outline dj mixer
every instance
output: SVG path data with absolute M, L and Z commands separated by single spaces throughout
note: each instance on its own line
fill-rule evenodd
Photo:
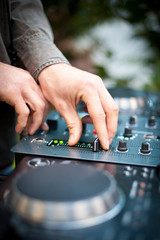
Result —
M 101 147 L 96 133 L 93 124 L 83 122 L 86 116 L 84 110 L 84 103 L 80 103 L 77 107 L 78 114 L 83 123 L 83 128 L 82 135 L 78 143 L 72 147 L 68 147 L 68 140 L 69 134 L 67 126 L 63 118 L 59 115 L 57 111 L 53 111 L 49 114 L 47 120 L 51 130 L 47 132 L 39 130 L 32 136 L 25 136 L 12 150 L 15 154 L 16 166 L 15 170 L 2 185 L 0 192 L 0 198 L 5 206 L 8 215 L 7 226 L 7 230 L 5 230 L 4 239 L 9 239 L 14 235 L 19 239 L 27 239 L 84 240 L 160 240 L 160 127 L 160 94 L 155 94 L 127 89 L 111 89 L 110 92 L 119 106 L 119 115 L 117 131 L 108 151 L 104 151 Z

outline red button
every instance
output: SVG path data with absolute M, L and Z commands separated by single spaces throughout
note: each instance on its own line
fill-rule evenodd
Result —
M 97 135 L 95 128 L 93 131 L 93 134 Z

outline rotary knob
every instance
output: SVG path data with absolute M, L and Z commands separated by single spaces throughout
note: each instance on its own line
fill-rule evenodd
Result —
M 148 126 L 150 127 L 154 127 L 156 124 L 155 116 L 151 116 L 148 120 Z
M 128 150 L 127 147 L 127 142 L 122 140 L 120 140 L 118 145 L 118 149 L 117 147 L 118 151 L 124 152 Z
M 132 137 L 132 129 L 127 127 L 126 127 L 124 131 L 124 135 L 123 133 L 124 137 L 128 137 L 128 138 Z
M 140 152 L 143 154 L 149 154 L 150 152 L 150 143 L 146 142 L 143 142 L 141 146 Z
M 137 120 L 136 116 L 131 116 L 129 119 L 129 124 L 131 125 L 135 125 L 137 121 Z

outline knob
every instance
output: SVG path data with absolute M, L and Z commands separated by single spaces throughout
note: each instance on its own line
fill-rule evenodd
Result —
M 132 137 L 132 129 L 127 127 L 126 127 L 124 131 L 124 135 L 123 133 L 124 137 L 128 137 L 128 138 Z
M 49 119 L 47 121 L 48 126 L 49 124 L 49 129 L 52 130 L 56 130 L 58 126 L 58 124 L 57 120 Z
M 148 120 L 148 126 L 152 127 L 155 126 L 156 122 L 155 120 L 155 116 L 151 116 Z
M 98 138 L 96 138 L 93 143 L 93 151 L 95 152 L 99 151 L 100 146 L 100 142 Z
M 137 120 L 136 117 L 137 116 L 131 116 L 129 119 L 129 124 L 131 125 L 135 125 Z
M 120 140 L 118 146 L 118 151 L 120 151 L 124 152 L 128 150 L 127 147 L 127 142 L 122 140 Z
M 86 123 L 82 123 L 82 133 L 85 134 L 86 132 Z
M 150 152 L 150 143 L 146 142 L 143 142 L 141 146 L 140 152 L 144 154 L 149 154 Z

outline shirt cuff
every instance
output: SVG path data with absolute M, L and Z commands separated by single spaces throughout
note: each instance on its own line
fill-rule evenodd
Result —
M 18 55 L 22 61 L 26 68 L 37 81 L 38 77 L 38 76 L 41 71 L 47 66 L 59 63 L 69 63 L 68 61 L 65 57 L 52 41 L 48 38 L 47 38 L 46 34 L 39 30 L 32 28 L 27 31 L 27 33 L 14 41 L 14 46 L 17 51 Z

